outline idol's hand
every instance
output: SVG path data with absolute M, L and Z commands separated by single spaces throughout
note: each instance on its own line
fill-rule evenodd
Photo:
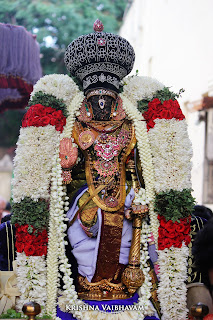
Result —
M 127 220 L 132 220 L 132 214 L 131 216 L 132 210 L 133 209 L 129 208 L 125 210 L 124 209 L 124 213 Z
M 138 205 L 134 204 L 130 207 L 132 207 L 132 214 L 134 215 L 143 214 L 149 211 L 148 206 L 146 205 L 140 205 L 142 204 Z
M 59 151 L 59 156 L 61 160 L 61 165 L 63 169 L 69 169 L 73 167 L 77 161 L 78 155 L 78 151 L 77 147 L 73 147 L 71 138 L 63 138 L 60 142 L 60 148 L 59 146 L 60 153 Z

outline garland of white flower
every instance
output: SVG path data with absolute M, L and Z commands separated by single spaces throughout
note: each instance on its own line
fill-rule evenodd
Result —
M 139 301 L 139 305 L 143 306 L 144 312 L 144 317 L 147 315 L 152 315 L 154 311 L 150 304 L 151 290 L 152 287 L 151 278 L 149 274 L 150 269 L 147 263 L 150 257 L 149 258 L 148 247 L 148 240 L 150 237 L 150 228 L 145 219 L 144 219 L 142 224 L 141 239 L 140 259 L 141 267 L 142 271 L 143 269 L 144 279 L 145 277 L 144 282 L 142 286 L 141 286 L 139 290 L 140 294 Z M 140 319 L 143 319 L 142 314 Z
M 77 298 L 77 294 L 74 287 L 72 278 L 70 277 L 71 273 L 71 265 L 68 264 L 68 260 L 65 253 L 65 243 L 64 239 L 66 228 L 65 222 L 67 219 L 64 210 L 64 204 L 66 212 L 69 208 L 69 204 L 63 184 L 63 180 L 61 176 L 62 172 L 59 155 L 59 143 L 53 163 L 51 192 L 50 209 L 49 239 L 48 244 L 47 267 L 47 281 L 48 285 L 47 289 L 48 293 L 47 298 L 47 310 L 55 319 L 56 315 L 57 294 L 58 280 L 58 266 L 60 271 L 64 273 L 63 279 L 66 296 L 69 302 L 67 303 L 84 304 L 79 300 Z M 60 140 L 66 137 L 71 137 L 76 113 L 79 109 L 84 98 L 83 93 L 79 92 L 73 99 L 68 109 L 69 113 L 64 131 L 61 135 Z M 72 313 L 73 315 L 81 318 L 82 314 L 77 311 Z
M 137 109 L 137 107 L 130 102 L 128 98 L 121 94 L 120 96 L 123 102 L 123 106 L 124 110 L 128 116 L 133 122 L 134 124 L 137 143 L 141 164 L 143 172 L 143 175 L 147 197 L 150 199 L 149 210 L 150 219 L 152 231 L 156 245 L 157 247 L 159 221 L 158 223 L 157 215 L 154 211 L 154 205 L 153 203 L 155 195 L 154 188 L 154 170 L 152 162 L 152 156 L 150 148 L 146 126 L 146 122 L 143 117 L 141 113 Z
M 65 253 L 65 242 L 64 240 L 66 228 L 64 221 L 66 220 L 63 209 L 63 204 L 65 204 L 65 210 L 68 210 L 68 202 L 64 203 L 61 197 L 65 196 L 62 185 L 62 180 L 60 179 L 61 171 L 60 160 L 59 156 L 56 156 L 54 173 L 56 177 L 53 181 L 54 192 L 59 191 L 58 197 L 56 194 L 54 199 L 55 205 L 55 210 L 50 212 L 51 216 L 53 216 L 54 223 L 49 227 L 56 233 L 56 237 L 50 237 L 49 242 L 49 247 L 56 246 L 59 254 L 59 269 L 64 273 L 63 280 L 64 284 L 63 289 L 64 289 L 62 297 L 59 298 L 59 304 L 62 311 L 66 312 L 66 306 L 73 305 L 77 306 L 72 312 L 73 316 L 78 319 L 84 319 L 93 320 L 96 314 L 97 319 L 102 318 L 101 314 L 99 318 L 98 315 L 92 311 L 82 312 L 78 307 L 86 305 L 82 301 L 78 299 L 77 293 L 73 284 L 73 279 L 70 277 L 71 273 L 71 267 L 68 263 L 68 260 Z M 147 315 L 153 314 L 153 309 L 150 304 L 149 299 L 150 297 L 151 279 L 149 275 L 149 267 L 146 262 L 149 258 L 147 240 L 149 236 L 149 228 L 145 220 L 143 224 L 141 239 L 142 240 L 143 248 L 141 251 L 141 264 L 145 279 L 143 286 L 141 288 L 141 296 L 139 300 L 138 306 L 141 306 L 138 311 L 132 312 L 130 316 L 128 312 L 129 319 L 135 319 L 139 320 L 144 318 Z M 52 269 L 52 263 L 54 263 L 54 258 L 51 262 L 49 258 L 48 265 L 48 274 L 53 273 L 51 279 L 55 284 L 48 287 L 48 295 L 53 299 L 47 301 L 52 304 L 48 306 L 48 311 L 55 310 L 51 313 L 55 319 L 56 314 L 57 284 L 57 276 Z M 60 208 L 56 206 L 57 201 L 61 204 Z M 57 227 L 54 228 L 53 224 L 56 224 Z M 68 196 L 64 198 L 68 201 Z M 105 314 L 105 319 L 109 315 Z M 56 266 L 55 271 L 56 273 Z
M 57 249 L 60 254 L 60 270 L 64 272 L 63 280 L 65 284 L 64 287 L 65 291 L 64 294 L 69 304 L 74 303 L 78 305 L 83 304 L 82 301 L 77 299 L 77 294 L 73 285 L 73 281 L 70 277 L 71 271 L 65 254 L 64 241 L 64 231 L 65 225 L 60 227 L 60 223 L 63 224 L 64 217 L 63 208 L 63 202 L 60 198 L 60 196 L 64 196 L 63 192 L 57 197 L 56 193 L 62 189 L 62 183 L 60 161 L 59 156 L 58 159 L 54 161 L 55 163 L 53 170 L 53 177 L 52 181 L 53 185 L 51 195 L 50 220 L 50 224 L 49 239 L 47 263 L 48 263 L 48 285 L 51 280 L 51 285 L 48 286 L 48 299 L 47 303 L 49 312 L 53 310 L 53 316 L 56 316 L 57 283 L 58 282 L 57 273 Z M 144 311 L 138 311 L 138 319 L 148 314 L 154 313 L 149 303 L 150 291 L 150 278 L 147 272 L 148 268 L 146 263 L 148 255 L 145 255 L 144 251 L 142 251 L 141 263 L 144 269 L 145 277 L 145 281 L 142 287 L 142 293 L 147 292 L 139 300 L 139 304 L 142 306 Z M 69 115 L 66 126 L 61 137 L 62 138 L 71 136 L 76 114 L 78 111 L 84 98 L 83 94 L 80 91 L 73 100 L 69 108 Z M 82 312 L 73 310 L 73 315 L 79 319 L 83 319 L 83 315 Z M 57 248 L 58 238 L 62 240 L 59 243 L 59 248 Z M 62 207 L 58 208 L 56 207 L 60 205 L 61 202 Z M 57 221 L 54 221 L 54 214 Z M 58 227 L 54 226 L 55 222 Z M 150 193 L 148 193 L 150 199 Z M 147 230 L 146 226 L 144 230 Z M 61 212 L 61 217 L 59 217 Z M 90 312 L 87 316 L 89 316 Z M 85 319 L 85 312 L 84 317 Z
M 25 252 L 19 253 L 17 251 L 17 281 L 19 290 L 21 295 L 16 301 L 16 306 L 17 310 L 21 312 L 24 304 L 32 300 L 38 303 L 43 307 L 45 307 L 46 297 L 46 262 L 44 256 L 26 256 Z M 43 309 L 41 314 L 45 313 L 45 309 Z
M 64 239 L 66 230 L 66 224 L 64 223 L 67 219 L 63 209 L 64 205 L 67 212 L 69 203 L 67 200 L 69 199 L 66 195 L 61 176 L 62 170 L 60 163 L 59 153 L 57 153 L 55 157 L 54 162 L 52 182 L 50 214 L 49 237 L 48 247 L 47 266 L 47 278 L 48 288 L 47 311 L 52 314 L 53 318 L 57 317 L 56 316 L 57 295 L 58 279 L 58 267 L 64 275 L 63 277 L 64 287 L 63 287 L 67 302 L 68 306 L 70 304 L 83 305 L 83 302 L 77 298 L 77 294 L 74 287 L 73 283 L 73 279 L 70 277 L 71 273 L 71 266 L 68 262 L 65 252 L 65 243 Z M 83 314 L 79 311 L 72 311 L 73 315 L 79 319 L 83 319 Z M 59 152 L 59 146 L 58 149 Z
M 66 304 L 75 304 L 83 305 L 82 301 L 77 299 L 77 294 L 73 285 L 73 281 L 70 277 L 71 271 L 65 253 L 64 243 L 65 227 L 64 221 L 66 220 L 63 207 L 67 210 L 68 202 L 62 184 L 60 160 L 58 156 L 59 150 L 59 144 L 56 151 L 52 173 L 52 185 L 50 207 L 50 224 L 47 263 L 48 263 L 47 272 L 47 289 L 48 293 L 47 306 L 48 313 L 53 313 L 53 317 L 56 318 L 56 306 L 58 279 L 58 266 L 60 263 L 60 270 L 64 272 L 64 277 L 63 277 L 66 300 Z M 137 101 L 144 99 L 152 99 L 154 92 L 163 88 L 164 86 L 155 80 L 145 77 L 130 77 L 125 80 L 124 92 L 121 96 L 124 109 L 129 117 L 134 123 L 136 135 L 147 195 L 151 200 L 149 207 L 152 231 L 157 244 L 158 235 L 158 221 L 153 209 L 154 189 L 154 172 L 152 162 L 152 157 L 146 127 L 146 123 L 136 106 Z M 71 137 L 74 122 L 79 109 L 84 98 L 83 94 L 69 77 L 61 75 L 51 75 L 44 77 L 36 84 L 32 96 L 36 92 L 41 91 L 52 94 L 58 98 L 62 98 L 68 107 L 69 115 L 61 139 L 65 137 Z M 186 272 L 184 268 L 186 267 L 186 250 L 176 248 L 173 250 L 159 251 L 160 270 L 161 278 L 166 272 L 166 261 L 172 259 L 174 252 L 178 252 L 179 260 L 183 263 L 178 266 L 173 266 L 172 270 L 173 276 L 167 289 L 167 282 L 161 280 L 159 288 L 159 297 L 161 302 L 161 306 L 167 307 L 168 300 L 166 292 L 173 286 L 178 288 L 182 288 L 183 297 L 185 297 L 185 287 L 183 283 Z M 141 289 L 142 297 L 140 297 L 139 304 L 145 306 L 150 296 L 150 279 L 148 275 L 148 270 L 147 263 L 148 256 L 143 249 L 141 253 L 141 263 L 145 273 L 145 282 Z M 90 312 L 82 312 L 73 310 L 72 312 L 75 317 L 81 319 L 93 319 L 94 314 Z M 173 313 L 177 313 L 178 307 L 173 305 L 173 312 L 169 307 L 168 314 L 166 309 L 161 309 L 167 318 L 176 318 Z M 139 319 L 143 318 L 141 312 L 132 312 L 130 318 Z M 185 299 L 181 306 L 180 316 L 185 315 Z M 142 242 L 148 234 L 142 231 Z M 25 277 L 24 273 L 19 275 L 22 282 Z M 36 267 L 32 267 L 33 274 L 37 272 Z M 176 292 L 176 302 L 180 299 Z M 30 257 L 32 260 L 38 257 Z M 133 104 L 129 99 L 134 102 Z M 39 283 L 37 288 L 39 289 Z
M 164 317 L 164 320 L 176 319 L 178 320 L 187 318 L 186 296 L 187 290 L 185 283 L 187 276 L 187 268 L 188 248 L 183 243 L 181 248 L 176 248 L 172 247 L 168 249 L 160 250 L 158 251 L 159 257 L 159 264 L 161 279 L 158 289 L 158 297 L 161 304 L 161 311 Z
M 51 159 L 55 151 L 56 142 L 59 137 L 59 134 L 53 126 L 49 125 L 45 127 L 33 127 L 21 128 L 19 139 L 17 143 L 16 155 L 14 159 L 14 179 L 12 180 L 13 190 L 13 201 L 17 203 L 26 197 L 30 197 L 35 201 L 41 198 L 48 200 L 49 198 L 49 192 L 48 192 L 51 174 Z M 23 304 L 31 300 L 38 302 L 43 307 L 45 307 L 46 301 L 46 261 L 44 256 L 28 256 L 23 252 L 21 253 L 17 253 L 17 283 L 21 296 L 16 301 L 17 310 L 22 310 Z M 44 313 L 45 309 L 41 311 Z
M 72 136 L 73 124 L 74 126 L 76 116 L 80 115 L 80 114 L 79 110 L 84 99 L 84 95 L 83 92 L 79 91 L 73 99 L 71 103 L 68 108 L 69 115 L 66 121 L 66 126 L 65 126 L 62 134 L 61 135 L 61 139 L 65 138 L 69 138 Z
M 67 75 L 57 74 L 50 74 L 52 75 L 47 75 L 41 78 L 34 86 L 33 91 L 31 94 L 31 98 L 38 92 L 40 91 L 44 93 L 53 95 L 54 96 L 58 99 L 62 99 L 66 106 L 70 105 L 73 99 L 79 91 L 79 89 L 75 82 Z
M 36 201 L 40 198 L 47 200 L 49 200 L 49 188 L 52 166 L 52 157 L 55 151 L 55 146 L 59 137 L 59 132 L 57 132 L 53 126 L 49 125 L 44 127 L 31 127 L 21 128 L 19 138 L 17 144 L 16 155 L 14 159 L 14 177 L 12 181 L 13 191 L 13 202 L 19 202 L 25 197 L 29 197 Z
M 139 305 L 143 306 L 142 311 L 140 309 L 137 313 L 137 319 L 142 319 L 145 315 L 153 313 L 153 309 L 150 306 L 149 300 L 150 296 L 150 289 L 152 285 L 150 281 L 150 277 L 148 273 L 149 269 L 147 265 L 147 261 L 149 257 L 148 254 L 147 237 L 149 230 L 147 234 L 148 227 L 144 221 L 144 226 L 142 234 L 142 240 L 144 244 L 144 248 L 141 251 L 141 264 L 144 272 L 145 280 L 143 285 L 141 289 L 142 297 L 139 298 Z M 64 241 L 64 233 L 58 234 L 58 239 L 61 239 L 60 245 L 60 262 L 61 264 L 60 269 L 64 274 L 63 280 L 65 284 L 63 289 L 65 289 L 63 296 L 67 298 L 61 297 L 60 302 L 61 309 L 65 309 L 65 304 L 70 304 L 83 305 L 82 301 L 77 299 L 77 294 L 73 285 L 73 281 L 70 277 L 70 267 L 65 265 L 64 262 L 67 259 L 65 254 Z M 67 124 L 62 135 L 61 134 L 62 138 L 71 136 L 76 113 L 84 98 L 83 94 L 78 94 L 73 100 L 71 105 L 69 109 L 70 116 L 67 120 Z M 93 319 L 94 315 L 91 315 L 91 310 L 87 315 L 79 310 L 72 310 L 73 315 L 78 318 L 82 320 L 86 316 L 90 319 L 90 314 Z M 147 192 L 147 196 L 151 199 L 152 192 Z M 149 170 L 145 170 L 146 174 L 150 174 Z M 150 186 L 150 180 L 146 178 L 146 182 L 147 180 Z M 61 224 L 63 221 L 63 216 L 60 220 Z M 143 159 L 143 161 L 147 164 L 147 160 Z M 55 292 L 51 292 L 50 295 L 52 296 Z M 57 229 L 59 230 L 63 230 L 63 227 Z M 56 188 L 60 188 L 59 184 Z M 147 165 L 149 169 L 151 167 Z M 149 191 L 152 188 L 148 188 Z M 59 221 L 56 222 L 59 223 Z
M 56 316 L 56 301 L 57 297 L 58 277 L 58 253 L 59 247 L 58 249 L 57 228 L 57 219 L 60 213 L 63 209 L 62 196 L 65 196 L 62 192 L 60 184 L 62 184 L 61 169 L 60 163 L 56 160 L 58 160 L 59 141 L 58 140 L 58 145 L 56 149 L 56 153 L 53 159 L 53 163 L 51 185 L 50 203 L 50 207 L 49 212 L 50 212 L 49 225 L 48 244 L 47 265 L 47 312 Z
M 181 191 L 186 188 L 191 189 L 191 184 L 190 177 L 191 165 L 190 161 L 192 154 L 191 144 L 188 137 L 187 130 L 187 125 L 185 120 L 180 121 L 176 119 L 155 119 L 155 127 L 149 130 L 149 134 L 152 150 L 156 181 L 155 184 L 155 188 L 157 192 L 165 191 L 171 189 Z M 186 294 L 187 290 L 185 282 L 187 275 L 187 265 L 188 249 L 183 242 L 182 248 L 171 247 L 170 249 L 158 250 L 159 257 L 158 260 L 160 276 L 160 280 L 158 290 L 158 297 L 161 307 L 161 311 L 165 320 L 174 318 L 178 320 L 186 318 L 187 311 Z
M 181 191 L 184 189 L 191 189 L 191 166 L 192 150 L 191 143 L 188 137 L 186 119 L 180 121 L 174 118 L 172 119 L 156 119 L 154 128 L 150 129 L 148 135 L 149 135 L 152 152 L 154 168 L 155 168 L 155 189 L 157 193 L 171 189 Z

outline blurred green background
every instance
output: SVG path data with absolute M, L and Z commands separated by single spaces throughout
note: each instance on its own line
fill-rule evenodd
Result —
M 37 40 L 40 46 L 40 56 L 43 75 L 54 73 L 67 73 L 64 64 L 64 53 L 67 46 L 74 39 L 83 34 L 93 32 L 93 23 L 98 18 L 103 22 L 105 31 L 110 32 L 117 33 L 121 25 L 124 13 L 130 5 L 132 1 L 124 0 L 59 0 L 61 1 L 53 0 L 25 0 L 11 1 L 0 0 L 0 22 L 23 26 L 29 31 L 37 36 Z M 17 140 L 24 111 L 18 110 L 8 110 L 1 114 L 0 123 L 0 147 L 7 148 L 14 147 Z

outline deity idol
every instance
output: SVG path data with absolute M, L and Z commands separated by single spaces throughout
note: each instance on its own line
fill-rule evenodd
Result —
M 23 120 L 15 160 L 15 177 L 13 182 L 14 214 L 13 220 L 16 224 L 16 239 L 18 270 L 18 285 L 22 294 L 17 303 L 19 308 L 25 301 L 32 299 L 42 304 L 46 311 L 64 318 L 69 312 L 71 319 L 107 319 L 111 317 L 110 312 L 105 312 L 106 306 L 120 305 L 110 311 L 118 311 L 120 319 L 139 319 L 162 312 L 165 319 L 180 319 L 186 317 L 186 288 L 185 284 L 190 226 L 190 214 L 193 204 L 191 196 L 190 167 L 191 150 L 184 117 L 176 99 L 177 95 L 159 82 L 148 77 L 126 76 L 132 71 L 135 55 L 132 46 L 120 36 L 104 32 L 102 23 L 98 20 L 94 25 L 94 33 L 78 37 L 68 47 L 65 53 L 65 63 L 72 77 L 61 75 L 44 76 L 34 87 L 28 110 Z M 66 234 L 71 246 L 71 261 L 66 255 Z M 57 289 L 60 276 L 63 283 L 58 295 Z M 157 297 L 157 274 L 160 280 Z M 98 308 L 89 311 L 88 306 Z M 130 312 L 128 306 L 135 306 Z M 170 290 L 174 291 L 171 299 Z

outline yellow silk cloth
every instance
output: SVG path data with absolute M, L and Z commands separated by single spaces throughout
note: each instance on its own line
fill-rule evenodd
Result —
M 16 261 L 14 261 L 13 264 L 13 271 L 0 271 L 0 314 L 8 312 L 7 311 L 7 310 L 12 308 L 15 306 L 15 302 L 16 298 L 20 295 L 20 293 L 17 287 L 16 267 Z

